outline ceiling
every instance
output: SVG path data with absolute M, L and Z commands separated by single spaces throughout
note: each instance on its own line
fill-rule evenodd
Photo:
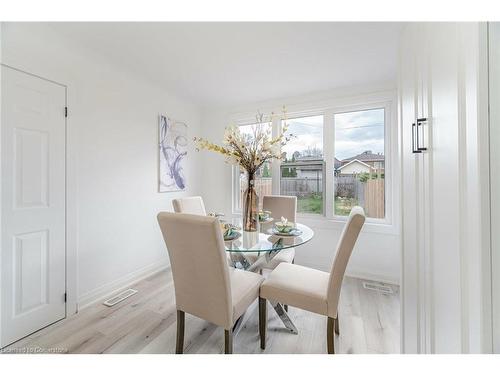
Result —
M 54 23 L 49 26 L 74 43 L 79 43 L 111 60 L 160 84 L 203 107 L 213 107 L 232 106 L 278 98 L 297 96 L 337 88 L 392 82 L 396 82 L 398 40 L 403 25 L 399 23 L 365 23 L 359 22 L 343 23 L 337 22 L 323 23 L 111 23 Z

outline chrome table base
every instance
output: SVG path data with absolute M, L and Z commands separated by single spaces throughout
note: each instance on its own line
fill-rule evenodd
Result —
M 262 255 L 259 254 L 258 258 L 254 261 L 245 256 L 244 252 L 230 252 L 230 257 L 233 267 L 253 272 L 260 272 L 265 265 L 272 260 L 280 250 L 278 249 L 271 252 L 267 252 Z M 286 328 L 293 334 L 298 334 L 298 330 L 285 310 L 283 305 L 281 303 L 270 301 L 272 306 L 283 323 Z M 233 327 L 233 334 L 236 335 L 241 329 L 245 314 L 243 314 L 237 321 Z

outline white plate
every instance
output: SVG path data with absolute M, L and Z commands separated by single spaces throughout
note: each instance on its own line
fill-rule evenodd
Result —
M 263 224 L 271 222 L 274 220 L 272 217 L 270 217 L 264 220 L 259 220 L 260 223 Z
M 295 228 L 290 231 L 291 232 L 286 233 L 278 231 L 277 229 L 273 227 L 269 230 L 268 231 L 269 234 L 286 237 L 294 237 L 302 235 L 304 233 L 299 229 Z

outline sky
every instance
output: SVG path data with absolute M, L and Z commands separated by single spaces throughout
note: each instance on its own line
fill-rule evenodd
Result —
M 366 151 L 384 154 L 384 109 L 375 109 L 363 111 L 336 114 L 334 118 L 335 124 L 335 157 L 340 160 L 351 157 Z
M 335 125 L 335 156 L 340 160 L 351 157 L 366 151 L 371 151 L 374 153 L 384 153 L 384 109 L 369 110 L 336 114 L 334 118 Z M 312 116 L 301 118 L 288 120 L 289 128 L 288 132 L 296 136 L 283 149 L 289 158 L 296 151 L 303 152 L 309 148 L 316 147 L 323 150 L 323 116 Z
M 282 147 L 282 151 L 287 153 L 287 159 L 290 159 L 292 155 L 295 151 L 303 152 L 309 148 L 317 148 L 323 151 L 323 115 L 319 116 L 313 116 L 287 120 L 288 126 L 288 130 L 287 134 L 291 134 L 294 136 L 286 146 Z
M 340 160 L 351 157 L 366 151 L 384 154 L 384 109 L 374 109 L 368 110 L 335 114 L 334 118 L 335 134 L 335 157 Z M 287 131 L 295 136 L 292 139 L 282 150 L 287 153 L 287 158 L 291 158 L 291 155 L 296 151 L 303 152 L 310 148 L 317 148 L 323 151 L 323 115 L 318 116 L 312 116 L 286 120 L 289 126 Z M 249 126 L 240 128 L 245 133 L 252 128 Z

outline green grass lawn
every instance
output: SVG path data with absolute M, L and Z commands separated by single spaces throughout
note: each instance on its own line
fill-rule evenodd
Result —
M 334 209 L 335 215 L 342 216 L 348 216 L 350 213 L 352 207 L 358 204 L 358 200 L 354 198 L 346 198 L 338 197 L 339 196 L 335 197 Z
M 298 197 L 297 206 L 298 204 L 297 211 L 303 213 L 323 214 L 323 199 L 321 195 L 315 195 L 317 194 L 304 197 Z M 334 209 L 335 215 L 342 216 L 348 216 L 350 212 L 352 207 L 358 204 L 358 200 L 354 198 L 349 198 L 335 197 Z
M 302 213 L 306 213 L 323 214 L 323 200 L 321 195 L 312 195 L 305 197 L 299 197 L 297 203 L 297 211 Z

